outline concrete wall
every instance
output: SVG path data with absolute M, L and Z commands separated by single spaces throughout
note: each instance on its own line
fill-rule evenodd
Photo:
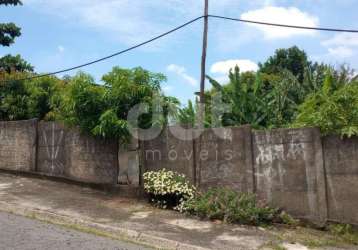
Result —
M 185 174 L 191 182 L 195 182 L 194 163 L 195 155 L 193 141 L 189 139 L 192 138 L 194 131 L 190 129 L 183 131 L 178 128 L 172 127 L 171 130 L 175 133 L 179 133 L 182 139 L 178 139 L 168 128 L 163 130 L 163 131 L 159 136 L 154 139 L 147 141 L 142 141 L 144 169 L 144 172 L 147 171 L 159 170 L 163 168 Z M 188 140 L 184 139 L 187 138 Z
M 133 139 L 130 144 L 119 148 L 117 142 L 98 139 L 84 135 L 75 129 L 69 129 L 56 122 L 37 122 L 36 119 L 26 121 L 0 122 L 0 169 L 44 174 L 78 181 L 86 183 L 109 184 L 140 185 L 140 176 L 142 172 L 164 168 L 183 173 L 201 189 L 226 186 L 242 192 L 256 192 L 260 201 L 265 201 L 276 207 L 283 208 L 294 216 L 306 219 L 320 225 L 324 224 L 327 220 L 354 224 L 358 225 L 358 137 L 344 139 L 334 136 L 321 138 L 319 130 L 314 128 L 292 129 L 280 129 L 268 131 L 252 131 L 249 126 L 230 128 L 205 129 L 199 137 L 200 131 L 193 129 L 184 130 L 178 127 L 167 128 L 155 139 L 140 141 Z
M 66 159 L 66 150 L 65 139 L 67 136 L 67 132 L 64 126 L 61 124 L 53 122 L 40 122 L 38 125 L 38 148 L 37 167 L 37 171 L 43 173 L 53 176 L 65 177 L 66 166 L 68 167 Z
M 270 204 L 284 209 L 292 215 L 322 224 L 326 221 L 327 217 L 326 199 L 323 162 L 322 148 L 319 130 L 307 128 L 305 129 L 282 129 L 267 131 L 255 131 L 253 134 L 253 151 L 255 174 L 256 192 L 260 200 L 266 201 Z
M 253 174 L 251 150 L 251 129 L 247 126 L 242 127 L 230 128 L 207 129 L 199 136 L 197 135 L 198 131 L 193 129 L 184 129 L 177 127 L 171 127 L 163 131 L 161 135 L 154 139 L 142 142 L 144 164 L 144 171 L 148 171 L 159 170 L 163 168 L 185 174 L 192 183 L 196 183 L 201 189 L 207 189 L 210 187 L 223 186 L 232 187 L 236 190 L 241 191 L 253 191 Z
M 321 140 L 319 130 L 314 128 L 300 129 L 283 129 L 268 131 L 252 131 L 250 126 L 210 129 L 205 129 L 199 138 L 192 140 L 179 140 L 168 129 L 159 137 L 153 140 L 143 142 L 143 149 L 146 155 L 145 170 L 158 170 L 164 168 L 187 174 L 193 173 L 194 182 L 201 188 L 205 190 L 211 187 L 229 187 L 241 192 L 256 192 L 260 200 L 284 209 L 295 216 L 322 224 L 327 220 L 326 194 Z M 186 130 L 187 136 L 193 136 L 195 130 Z
M 140 168 L 141 152 L 139 146 L 139 140 L 133 137 L 129 143 L 119 146 L 118 157 L 119 166 L 118 172 L 119 170 L 118 177 L 118 183 L 122 185 L 140 186 Z
M 65 178 L 86 183 L 103 184 L 116 184 L 118 173 L 118 142 L 96 139 L 90 136 L 83 135 L 75 129 L 67 129 L 61 124 L 54 122 L 38 122 L 35 120 L 28 121 L 4 122 L 0 122 L 0 169 L 35 173 L 37 172 L 51 176 Z
M 326 174 L 328 206 L 328 214 L 329 220 L 346 223 L 350 223 L 358 225 L 358 137 L 347 139 L 342 139 L 337 136 L 330 136 L 323 138 L 324 158 Z
M 27 121 L 18 121 L 0 122 L 0 169 L 12 170 L 21 171 L 35 171 L 36 165 L 36 154 L 37 120 L 29 120 Z
M 66 177 L 77 181 L 90 183 L 103 184 L 117 184 L 118 168 L 118 141 L 113 141 L 97 139 L 91 136 L 83 135 L 75 130 L 69 130 L 65 139 L 66 151 L 66 158 L 68 166 L 65 171 Z
M 152 140 L 143 142 L 142 148 L 145 158 L 144 171 L 157 170 L 164 168 L 173 170 L 188 175 L 193 182 L 202 189 L 227 186 L 238 191 L 254 191 L 258 196 L 259 200 L 266 202 L 273 206 L 284 209 L 294 216 L 322 225 L 328 220 L 350 223 L 358 225 L 358 201 L 358 138 L 342 140 L 338 137 L 321 138 L 319 130 L 315 128 L 291 129 L 280 129 L 268 131 L 253 131 L 247 126 L 232 128 L 207 129 L 195 140 L 176 139 L 168 129 L 158 137 Z M 198 130 L 186 130 L 186 138 L 195 135 Z
M 196 160 L 198 168 L 197 174 L 199 187 L 206 189 L 210 187 L 229 187 L 242 192 L 254 191 L 252 158 L 251 151 L 251 130 L 249 126 L 243 127 L 206 129 L 196 143 Z
M 118 162 L 117 158 L 118 150 L 118 146 L 116 142 L 98 139 L 91 136 L 82 135 L 77 129 L 67 129 L 61 124 L 54 122 L 40 122 L 38 131 L 38 171 L 53 176 L 64 177 L 73 180 L 87 183 L 104 184 L 117 184 Z

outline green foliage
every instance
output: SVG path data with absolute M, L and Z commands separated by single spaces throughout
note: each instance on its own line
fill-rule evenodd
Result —
M 33 66 L 32 66 L 22 58 L 21 57 L 20 55 L 13 56 L 9 55 L 7 55 L 0 58 L 0 72 L 5 72 L 11 74 L 9 73 L 16 72 L 33 72 L 34 68 Z
M 282 223 L 288 225 L 293 226 L 297 226 L 299 224 L 299 220 L 295 219 L 290 215 L 284 211 L 282 211 L 279 216 L 280 219 Z
M 28 98 L 27 103 L 28 115 L 27 119 L 36 118 L 43 120 L 54 120 L 54 110 L 58 109 L 61 99 L 60 100 L 61 94 L 65 89 L 65 83 L 56 77 L 52 76 L 47 76 L 45 77 L 29 80 L 25 82 L 27 93 Z
M 173 208 L 182 211 L 184 202 L 194 197 L 195 191 L 195 187 L 189 183 L 186 179 L 185 175 L 163 169 L 158 171 L 152 171 L 144 173 L 143 177 L 144 183 L 144 190 L 148 195 L 149 193 L 150 201 L 156 205 L 162 208 Z
M 101 86 L 96 85 L 94 80 L 89 74 L 79 73 L 74 77 L 72 78 L 65 91 L 62 95 L 61 105 L 58 110 L 57 119 L 64 120 L 68 125 L 79 126 L 82 131 L 89 133 L 97 126 L 102 113 L 108 107 L 104 99 L 105 93 L 105 89 Z
M 353 230 L 351 225 L 347 224 L 330 224 L 328 228 L 330 232 L 336 235 L 340 235 L 349 234 L 353 233 Z
M 295 121 L 292 126 L 294 127 L 313 126 L 319 127 L 324 135 L 329 134 L 339 134 L 342 136 L 350 137 L 354 135 L 358 135 L 358 81 L 354 81 L 339 88 L 340 84 L 336 81 L 331 73 L 328 73 L 321 90 L 308 96 L 304 103 L 299 108 L 299 112 Z
M 323 83 L 322 79 L 326 71 L 329 67 L 325 65 L 312 64 L 307 58 L 306 53 L 296 47 L 292 47 L 288 49 L 280 49 L 276 51 L 274 56 L 270 57 L 266 62 L 260 65 L 260 69 L 257 73 L 253 72 L 248 72 L 240 73 L 238 66 L 230 70 L 229 75 L 230 80 L 228 84 L 222 86 L 212 78 L 208 78 L 214 89 L 209 92 L 209 100 L 213 99 L 218 93 L 223 95 L 223 102 L 231 105 L 232 109 L 232 113 L 223 116 L 222 120 L 223 126 L 229 126 L 250 124 L 254 127 L 259 128 L 287 127 L 294 120 L 298 107 L 305 99 L 307 95 L 320 88 Z M 212 110 L 211 108 L 205 116 L 210 117 Z M 206 104 L 210 107 L 210 103 Z
M 245 193 L 239 193 L 228 188 L 213 188 L 203 193 L 197 192 L 194 186 L 189 183 L 184 175 L 163 169 L 158 171 L 152 171 L 144 173 L 143 177 L 144 181 L 144 189 L 149 196 L 150 202 L 161 208 L 173 208 L 176 210 L 208 219 L 215 220 L 222 220 L 229 223 L 236 223 L 252 225 L 271 224 L 276 222 L 292 225 L 296 225 L 298 222 L 286 213 L 257 202 L 255 194 Z
M 165 126 L 170 125 L 175 119 L 180 111 L 179 105 L 180 107 L 180 102 L 177 98 L 170 96 L 161 95 L 160 98 L 161 103 L 163 111 L 163 117 L 162 115 L 161 119 L 156 119 L 158 120 L 153 122 L 153 123 L 158 125 Z
M 53 77 L 44 77 L 27 80 L 16 80 L 34 75 L 30 72 L 32 67 L 27 70 L 18 68 L 14 70 L 0 70 L 0 120 L 18 120 L 36 118 L 40 119 L 64 121 L 67 125 L 77 126 L 85 133 L 104 138 L 114 138 L 125 141 L 130 137 L 127 119 L 129 112 L 134 106 L 140 103 L 149 105 L 148 112 L 139 116 L 139 123 L 137 127 L 147 128 L 153 125 L 166 125 L 170 117 L 176 114 L 179 102 L 176 98 L 164 96 L 160 89 L 160 83 L 165 80 L 165 76 L 147 71 L 141 68 L 123 69 L 116 67 L 110 72 L 103 76 L 104 85 L 98 85 L 90 75 L 81 72 L 73 77 L 67 77 L 63 80 Z M 153 116 L 154 110 L 153 102 L 158 101 L 163 109 L 160 116 Z
M 16 5 L 14 6 L 18 5 L 22 5 L 22 1 L 18 0 L 1 0 L 0 3 L 0 5 Z
M 20 120 L 28 118 L 28 105 L 27 107 L 28 99 L 28 92 L 25 83 L 22 81 L 11 80 L 16 77 L 10 76 L 6 74 L 2 74 L 2 78 L 1 76 L 0 79 L 4 79 L 8 82 L 3 82 L 0 86 L 0 116 L 1 120 Z
M 264 127 L 272 128 L 273 127 L 280 127 L 288 125 L 293 119 L 299 103 L 300 103 L 300 100 L 304 99 L 302 91 L 300 84 L 295 76 L 289 71 L 283 70 L 275 81 L 271 90 L 266 92 L 266 94 L 262 97 L 264 101 L 264 105 L 266 108 L 266 120 L 263 124 Z
M 22 73 L 11 73 L 13 74 L 2 73 L 0 76 L 1 85 L 0 86 L 0 120 L 17 120 L 37 118 L 40 119 L 48 119 L 55 105 L 58 101 L 59 93 L 64 87 L 63 83 L 55 77 L 47 77 L 25 81 L 15 80 L 18 78 L 23 78 L 29 75 Z
M 111 72 L 103 76 L 102 80 L 105 82 L 106 92 L 106 101 L 108 104 L 114 111 L 117 115 L 119 119 L 126 120 L 128 115 L 129 110 L 137 104 L 141 103 L 146 104 L 150 107 L 152 106 L 152 102 L 155 95 L 159 95 L 160 91 L 160 84 L 167 79 L 163 75 L 150 72 L 139 67 L 132 69 L 122 69 L 118 67 L 114 67 Z M 140 117 L 139 126 L 142 128 L 150 127 L 152 123 L 152 110 L 149 110 L 148 114 L 143 115 Z
M 20 36 L 21 34 L 21 28 L 17 27 L 14 23 L 0 23 L 0 45 L 5 46 L 9 46 L 14 43 L 15 38 Z
M 332 224 L 328 226 L 328 230 L 336 237 L 339 239 L 340 239 L 347 243 L 351 244 L 358 245 L 358 234 L 357 230 L 353 229 L 353 228 L 351 225 L 347 224 Z
M 191 127 L 194 127 L 197 113 L 195 108 L 191 100 L 189 100 L 187 106 L 183 108 L 178 111 L 178 116 L 180 124 L 185 125 L 187 125 Z
M 212 78 L 208 76 L 208 78 L 214 89 L 210 92 L 211 100 L 217 95 L 222 95 L 223 102 L 229 104 L 232 108 L 231 113 L 224 114 L 221 121 L 224 126 L 228 126 L 250 124 L 256 127 L 260 126 L 265 118 L 266 113 L 265 110 L 266 106 L 262 97 L 261 86 L 262 82 L 258 75 L 251 73 L 240 74 L 240 69 L 236 66 L 233 71 L 230 69 L 229 76 L 230 82 L 226 85 L 222 86 Z M 219 109 L 222 107 L 214 107 L 209 103 L 208 105 L 210 112 L 213 112 L 213 108 Z M 211 114 L 205 114 L 210 117 Z
M 319 126 L 324 134 L 339 134 L 348 136 L 357 135 L 357 99 L 356 88 L 358 77 L 350 68 L 344 65 L 337 70 L 328 65 L 308 62 L 306 53 L 296 47 L 286 49 L 280 49 L 276 51 L 274 56 L 270 57 L 265 63 L 261 64 L 258 72 L 247 72 L 241 73 L 237 66 L 229 71 L 229 83 L 221 85 L 211 77 L 207 76 L 213 88 L 206 93 L 206 122 L 213 125 L 212 113 L 223 108 L 215 106 L 213 100 L 219 95 L 223 102 L 230 105 L 232 109 L 231 113 L 225 114 L 221 117 L 222 126 L 235 126 L 249 124 L 255 128 L 269 128 L 290 127 Z
M 14 43 L 15 38 L 20 36 L 21 34 L 21 29 L 18 27 L 13 23 L 0 23 L 0 45 L 5 46 L 9 46 L 13 43 Z M 0 3 L 0 5 L 21 5 L 22 3 L 21 1 L 17 0 L 1 0 Z
M 123 141 L 126 141 L 129 136 L 130 136 L 127 123 L 125 120 L 119 119 L 116 113 L 113 109 L 109 109 L 104 112 L 99 118 L 99 123 L 92 130 L 93 135 L 98 136 L 105 138 L 118 138 Z
M 308 60 L 307 55 L 305 51 L 301 50 L 296 46 L 286 49 L 280 49 L 276 50 L 274 55 L 269 58 L 265 63 L 259 65 L 259 71 L 263 73 L 272 74 L 278 74 L 285 70 L 289 71 L 297 78 L 299 82 L 302 82 L 304 78 L 304 73 L 306 69 L 311 66 L 311 62 Z
M 222 86 L 216 81 L 208 76 L 208 78 L 214 89 L 209 93 L 212 100 L 217 94 L 222 95 L 223 102 L 230 105 L 232 109 L 231 113 L 225 114 L 222 118 L 222 124 L 225 126 L 232 126 L 249 124 L 256 128 L 262 128 L 281 127 L 290 123 L 297 109 L 297 99 L 304 99 L 300 90 L 300 85 L 296 78 L 291 72 L 284 70 L 277 76 L 270 79 L 272 85 L 267 90 L 264 83 L 263 78 L 268 76 L 260 73 L 248 72 L 240 73 L 239 67 L 235 66 L 234 71 L 230 70 L 229 75 L 230 82 L 226 85 Z M 210 107 L 210 113 L 215 109 L 221 107 L 214 107 L 211 103 L 207 105 Z M 208 118 L 211 114 L 206 114 Z
M 252 225 L 270 224 L 274 222 L 282 222 L 279 210 L 263 205 L 257 203 L 255 195 L 247 193 L 239 193 L 227 188 L 213 188 L 202 194 L 198 194 L 192 199 L 185 202 L 186 211 L 203 218 L 212 219 L 218 219 L 230 223 L 236 223 Z
M 147 71 L 141 68 L 127 69 L 122 69 L 118 67 L 114 67 L 112 71 L 102 77 L 104 85 L 97 85 L 91 76 L 83 73 L 79 73 L 74 77 L 67 79 L 68 85 L 66 92 L 62 96 L 62 104 L 57 113 L 57 119 L 63 120 L 70 125 L 79 126 L 82 131 L 93 135 L 105 138 L 116 138 L 125 141 L 129 138 L 129 132 L 128 127 L 133 125 L 128 123 L 127 118 L 130 110 L 138 104 L 146 104 L 149 108 L 147 113 L 143 114 L 138 117 L 139 121 L 137 127 L 142 128 L 147 128 L 155 124 L 165 125 L 171 113 L 179 103 L 175 98 L 167 97 L 162 94 L 160 90 L 160 83 L 165 80 L 165 76 Z M 159 117 L 153 115 L 153 103 L 157 97 L 163 108 L 163 115 Z

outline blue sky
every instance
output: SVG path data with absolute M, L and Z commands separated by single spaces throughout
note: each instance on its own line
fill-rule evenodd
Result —
M 23 0 L 24 5 L 19 7 L 0 7 L 0 22 L 14 22 L 22 28 L 22 35 L 12 47 L 0 47 L 0 56 L 7 54 L 20 54 L 35 67 L 37 72 L 50 72 L 80 64 L 113 53 L 150 38 L 202 14 L 204 0 L 51 0 Z M 256 70 L 258 62 L 262 62 L 278 48 L 296 45 L 305 50 L 312 60 L 322 61 L 336 65 L 347 62 L 353 68 L 358 69 L 358 35 L 307 31 L 262 27 L 234 22 L 211 19 L 209 26 L 209 36 L 207 73 L 224 83 L 229 68 L 237 64 L 244 70 Z M 166 94 L 175 96 L 185 103 L 187 99 L 193 98 L 193 93 L 199 89 L 200 64 L 202 31 L 202 21 L 199 21 L 150 45 L 98 64 L 81 69 L 91 74 L 98 80 L 114 66 L 130 68 L 140 66 L 152 71 L 164 73 L 169 79 L 162 87 Z M 223 15 L 254 20 L 301 25 L 358 29 L 358 0 L 219 0 L 210 0 L 210 14 Z M 77 71 L 68 73 L 72 75 Z

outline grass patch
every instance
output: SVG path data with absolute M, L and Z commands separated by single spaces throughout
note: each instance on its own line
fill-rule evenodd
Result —
M 328 226 L 328 231 L 336 238 L 340 241 L 345 243 L 358 246 L 358 231 L 355 229 L 350 225 L 346 224 L 332 224 Z
M 292 242 L 292 243 L 296 242 L 301 244 L 309 248 L 332 247 L 336 247 L 353 246 L 358 246 L 358 232 L 349 227 L 337 224 L 339 225 L 330 226 L 325 230 L 318 230 L 306 227 L 286 228 L 282 227 L 278 227 L 272 230 L 271 232 L 278 237 L 281 241 Z M 342 229 L 342 227 L 346 227 L 346 229 Z

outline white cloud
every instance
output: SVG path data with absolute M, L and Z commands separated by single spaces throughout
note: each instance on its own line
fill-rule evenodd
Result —
M 335 57 L 343 58 L 347 58 L 353 56 L 354 53 L 352 49 L 348 47 L 340 46 L 341 47 L 329 48 L 328 49 L 329 55 Z
M 214 79 L 221 84 L 227 84 L 229 82 L 229 78 L 228 75 L 220 75 L 218 76 L 213 76 L 212 78 Z
M 258 65 L 254 62 L 250 60 L 244 59 L 236 59 L 232 60 L 220 61 L 215 63 L 211 66 L 210 71 L 213 75 L 212 77 L 220 83 L 222 84 L 226 84 L 229 80 L 228 76 L 229 74 L 230 69 L 234 68 L 235 66 L 239 66 L 241 72 L 253 71 L 257 71 L 258 69 Z
M 320 43 L 324 46 L 327 47 L 328 52 L 328 56 L 330 56 L 336 58 L 347 58 L 351 57 L 357 53 L 354 52 L 358 50 L 358 35 L 356 34 L 340 33 L 341 34 L 337 34 L 330 39 L 326 40 Z
M 192 18 L 202 15 L 203 9 L 203 1 L 193 0 L 171 0 L 151 1 L 143 0 L 139 1 L 127 0 L 62 0 L 23 0 L 24 4 L 35 11 L 44 12 L 53 16 L 59 17 L 67 21 L 72 25 L 82 25 L 93 29 L 119 41 L 127 45 L 131 45 L 140 42 L 163 32 Z M 210 9 L 218 12 L 226 10 L 228 6 L 235 9 L 239 4 L 240 0 L 219 0 L 210 2 Z
M 252 61 L 250 60 L 242 59 L 240 60 L 232 60 L 220 61 L 213 64 L 210 69 L 211 73 L 218 74 L 228 74 L 230 69 L 235 67 L 236 65 L 239 66 L 241 72 L 252 71 L 257 71 L 258 69 L 258 65 Z
M 358 48 L 358 36 L 357 34 L 347 33 L 338 33 L 340 34 L 336 34 L 333 38 L 326 40 L 322 42 L 322 45 L 327 46 L 357 46 Z
M 131 1 L 127 0 L 115 1 L 89 0 L 85 1 L 81 0 L 63 0 L 59 1 L 37 0 L 25 0 L 25 4 L 40 11 L 59 17 L 75 25 L 81 25 L 93 29 L 98 32 L 105 33 L 109 38 L 113 38 L 127 45 L 139 42 L 148 38 L 151 34 L 154 35 L 163 30 L 163 25 L 160 23 L 149 19 L 147 1 Z
M 266 22 L 281 24 L 281 23 L 291 25 L 317 27 L 319 23 L 318 17 L 314 16 L 302 11 L 295 7 L 279 7 L 267 6 L 260 9 L 249 11 L 241 15 L 241 18 L 246 20 Z M 287 28 L 267 26 L 265 25 L 247 24 L 263 31 L 265 39 L 272 39 L 287 38 L 298 35 L 314 35 L 316 32 L 312 30 L 308 30 Z
M 188 83 L 193 86 L 196 86 L 198 83 L 198 81 L 193 77 L 187 74 L 185 67 L 174 64 L 171 64 L 167 66 L 167 71 L 172 72 L 176 74 L 182 78 Z
M 66 50 L 65 49 L 62 45 L 59 45 L 58 48 L 57 48 L 60 53 L 62 53 Z

